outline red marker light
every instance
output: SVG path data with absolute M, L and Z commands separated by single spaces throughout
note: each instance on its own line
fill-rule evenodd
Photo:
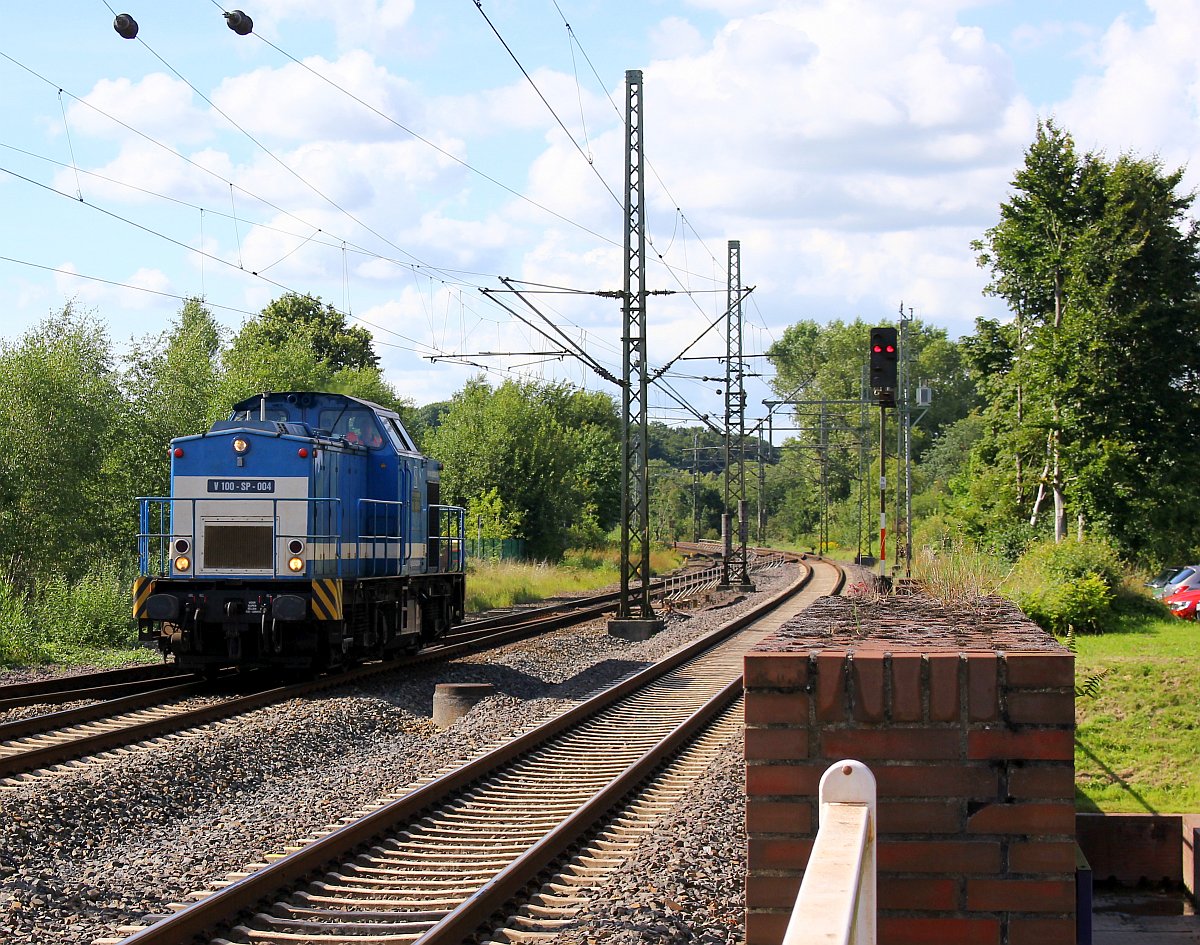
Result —
M 309 454 L 307 448 L 301 447 L 298 451 L 298 456 L 301 458 L 307 458 Z
M 184 452 L 182 448 L 177 447 L 173 449 L 173 454 L 175 458 L 181 458 L 184 456 Z

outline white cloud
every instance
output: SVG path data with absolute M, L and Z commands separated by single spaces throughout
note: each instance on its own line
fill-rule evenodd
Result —
M 666 59 L 699 54 L 703 52 L 706 43 L 700 31 L 683 17 L 673 16 L 662 20 L 651 32 L 651 45 L 655 59 Z
M 326 0 L 258 0 L 252 14 L 255 19 L 255 28 L 265 27 L 273 32 L 280 21 L 295 20 L 305 21 L 328 20 L 335 26 L 339 48 L 345 48 L 357 45 L 376 47 L 383 45 L 391 36 L 408 25 L 414 13 L 415 0 L 343 0 L 337 3 L 330 3 Z
M 162 305 L 162 297 L 153 293 L 171 292 L 171 280 L 165 273 L 157 269 L 142 267 L 129 274 L 111 281 L 120 281 L 122 285 L 115 285 L 89 278 L 76 278 L 68 274 L 80 271 L 73 263 L 68 262 L 56 267 L 61 271 L 55 275 L 56 288 L 63 298 L 75 299 L 86 305 L 106 309 L 146 310 Z
M 333 63 L 319 56 L 307 58 L 302 65 L 290 62 L 278 68 L 261 68 L 223 80 L 211 96 L 214 102 L 240 125 L 265 142 L 302 142 L 314 139 L 352 141 L 377 140 L 408 136 L 396 124 L 414 123 L 418 131 L 425 123 L 422 99 L 409 82 L 391 74 L 362 50 L 349 52 Z
M 757 303 L 770 311 L 787 306 L 787 318 L 890 314 L 902 297 L 955 334 L 971 330 L 972 319 L 992 308 L 979 294 L 983 281 L 968 244 L 993 222 L 1009 178 L 1033 132 L 1036 116 L 1003 51 L 978 29 L 959 25 L 954 2 L 897 5 L 876 0 L 825 0 L 821 2 L 738 5 L 748 14 L 725 24 L 706 50 L 654 63 L 644 71 L 645 155 L 654 168 L 646 190 L 656 251 L 670 244 L 669 259 L 680 270 L 707 271 L 710 252 L 721 267 L 728 237 L 744 242 L 747 282 L 761 285 Z M 582 161 L 561 142 L 545 151 L 530 169 L 530 196 L 620 240 L 622 217 Z M 563 252 L 576 238 L 569 229 L 554 225 L 555 234 L 525 255 L 530 271 L 567 270 L 550 281 L 585 278 L 591 258 Z M 616 186 L 623 155 L 620 128 L 597 138 L 597 165 Z M 679 227 L 676 203 L 700 230 L 706 249 Z M 600 252 L 611 280 L 621 278 L 620 250 Z M 694 310 L 674 315 L 680 325 L 701 317 Z
M 127 78 L 102 79 L 79 101 L 73 102 L 67 110 L 68 124 L 74 134 L 123 139 L 137 137 L 129 128 L 135 128 L 145 136 L 161 140 L 173 146 L 193 145 L 210 137 L 213 131 L 211 115 L 206 105 L 197 106 L 195 94 L 187 84 L 164 73 L 153 73 L 135 82 Z
M 1200 147 L 1200 64 L 1195 51 L 1200 45 L 1200 9 L 1185 0 L 1146 0 L 1153 18 L 1144 28 L 1134 27 L 1126 17 L 1117 18 L 1096 48 L 1096 71 L 1078 80 L 1069 98 L 1055 108 L 1056 117 L 1083 148 L 1100 147 L 1112 157 L 1129 150 L 1143 157 L 1160 156 L 1170 169 L 1187 163 Z M 1200 183 L 1200 177 L 1193 169 L 1185 183 L 1191 188 Z

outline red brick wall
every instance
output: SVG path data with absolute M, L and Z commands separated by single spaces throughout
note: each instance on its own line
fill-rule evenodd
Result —
M 879 945 L 1074 945 L 1074 933 L 1073 656 L 1047 638 L 1049 646 L 1036 652 L 922 650 L 920 645 L 869 640 L 845 647 L 769 652 L 771 640 L 746 657 L 747 945 L 779 945 L 817 830 L 816 786 L 826 767 L 849 757 L 868 764 L 878 781 Z
M 1095 882 L 1115 881 L 1127 885 L 1188 882 L 1189 887 L 1195 883 L 1184 870 L 1195 871 L 1188 828 L 1196 823 L 1195 818 L 1182 814 L 1096 813 L 1078 813 L 1076 819 L 1076 830 L 1078 843 L 1091 868 Z

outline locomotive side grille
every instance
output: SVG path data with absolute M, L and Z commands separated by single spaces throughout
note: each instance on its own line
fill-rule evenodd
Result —
M 272 568 L 273 529 L 271 525 L 246 525 L 206 524 L 204 533 L 205 541 L 203 567 L 208 568 L 223 568 L 253 570 Z

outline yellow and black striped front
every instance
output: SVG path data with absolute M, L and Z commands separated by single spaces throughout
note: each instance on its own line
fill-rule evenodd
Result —
M 146 576 L 140 576 L 134 579 L 133 588 L 133 617 L 140 619 L 148 617 L 145 611 L 147 601 L 154 589 L 154 579 Z
M 341 579 L 319 579 L 313 581 L 311 605 L 314 617 L 318 620 L 343 620 L 343 583 Z

